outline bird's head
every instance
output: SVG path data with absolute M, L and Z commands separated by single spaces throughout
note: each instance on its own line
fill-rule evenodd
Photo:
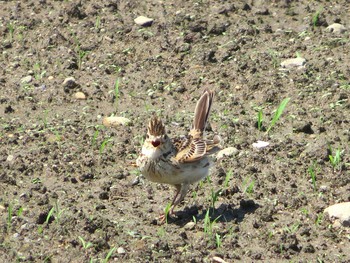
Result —
M 158 117 L 154 116 L 153 116 L 149 122 L 147 130 L 147 133 L 145 141 L 142 149 L 142 153 L 152 158 L 156 158 L 160 156 L 166 149 L 168 145 L 169 139 L 169 138 L 166 133 L 164 124 L 163 123 Z

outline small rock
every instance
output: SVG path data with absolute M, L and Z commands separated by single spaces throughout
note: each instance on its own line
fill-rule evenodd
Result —
M 197 223 L 190 221 L 192 222 L 187 222 L 189 223 L 185 224 L 184 228 L 187 230 L 193 230 L 196 224 Z
M 214 262 L 222 263 L 226 263 L 226 261 L 221 258 L 217 256 L 215 256 L 212 258 Z
M 86 95 L 82 92 L 76 92 L 74 95 L 75 98 L 79 100 L 85 100 L 86 99 Z
M 257 141 L 257 142 L 252 144 L 253 147 L 257 149 L 265 148 L 265 147 L 269 146 L 269 142 L 261 141 Z
M 297 57 L 297 58 L 288 59 L 282 62 L 281 65 L 283 68 L 287 68 L 300 67 L 304 66 L 306 62 L 306 59 L 301 57 Z
M 54 79 L 54 77 L 53 76 L 49 76 L 48 79 L 50 81 Z
M 154 19 L 150 18 L 144 16 L 141 16 L 137 17 L 135 20 L 134 18 L 134 22 L 138 25 L 145 27 L 151 26 L 153 22 L 153 20 Z
M 125 254 L 126 252 L 124 248 L 122 247 L 118 247 L 117 249 L 117 253 L 120 254 Z
M 346 27 L 341 24 L 337 23 L 335 23 L 327 27 L 327 29 L 328 31 L 336 34 L 340 34 L 345 32 L 347 30 Z
M 328 190 L 329 189 L 327 185 L 322 185 L 319 187 L 319 191 L 323 193 L 327 192 Z
M 102 122 L 104 126 L 109 127 L 115 126 L 114 127 L 121 125 L 125 126 L 129 124 L 130 123 L 130 119 L 124 117 L 120 117 L 112 116 L 110 117 L 105 117 Z
M 8 162 L 12 162 L 14 159 L 14 155 L 8 155 L 6 161 Z
M 230 157 L 238 154 L 238 149 L 234 147 L 230 147 L 226 148 L 222 150 L 220 150 L 217 154 L 217 159 L 222 159 L 224 157 Z
M 21 81 L 22 84 L 27 84 L 31 82 L 33 78 L 33 77 L 29 75 L 27 76 L 22 78 Z
M 79 85 L 76 81 L 74 77 L 68 77 L 64 80 L 63 84 L 65 91 L 69 91 L 67 90 L 72 89 L 79 87 Z
M 331 221 L 332 220 L 336 222 L 334 222 L 337 226 L 340 222 L 343 226 L 348 227 L 350 227 L 350 202 L 342 202 L 344 203 L 339 203 L 331 206 L 325 209 L 324 212 L 326 215 L 327 213 Z

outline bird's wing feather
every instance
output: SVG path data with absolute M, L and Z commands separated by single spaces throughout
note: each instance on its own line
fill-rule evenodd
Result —
M 188 138 L 184 139 L 182 143 L 180 148 L 176 148 L 179 150 L 175 156 L 175 159 L 180 163 L 187 163 L 196 161 L 202 158 L 206 153 L 206 143 L 200 138 L 196 138 L 186 137 Z

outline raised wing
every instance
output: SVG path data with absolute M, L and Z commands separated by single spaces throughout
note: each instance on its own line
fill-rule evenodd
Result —
M 180 163 L 184 163 L 193 162 L 198 160 L 202 158 L 206 153 L 206 143 L 201 138 L 197 138 L 185 137 L 187 139 L 185 139 L 180 143 L 178 143 L 179 148 L 177 148 L 178 150 L 177 155 L 176 153 L 175 159 Z

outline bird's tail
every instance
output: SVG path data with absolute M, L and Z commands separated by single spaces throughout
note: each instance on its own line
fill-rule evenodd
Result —
M 194 118 L 192 129 L 193 130 L 199 131 L 201 135 L 203 133 L 206 127 L 206 124 L 209 116 L 212 103 L 213 102 L 214 92 L 207 89 L 206 88 L 202 95 L 198 101 L 195 109 Z

